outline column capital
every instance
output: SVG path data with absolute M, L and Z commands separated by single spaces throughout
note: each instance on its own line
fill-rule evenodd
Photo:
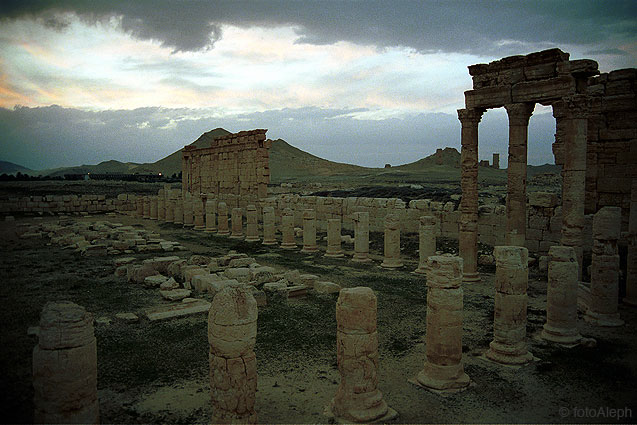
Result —
M 510 125 L 527 125 L 534 109 L 535 105 L 534 103 L 513 103 L 504 105 L 508 115 Z
M 457 109 L 458 115 L 458 119 L 460 120 L 463 127 L 467 126 L 474 127 L 480 122 L 482 116 L 486 110 L 482 108 L 468 108 L 464 109 Z

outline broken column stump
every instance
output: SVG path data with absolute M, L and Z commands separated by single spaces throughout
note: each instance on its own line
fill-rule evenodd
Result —
M 397 215 L 393 214 L 388 214 L 385 219 L 384 242 L 384 260 L 381 264 L 382 267 L 387 268 L 398 268 L 403 266 L 403 263 L 400 257 L 400 222 Z
M 465 387 L 470 384 L 470 379 L 464 371 L 462 358 L 463 291 L 461 287 L 463 272 L 462 259 L 458 257 L 442 256 L 430 256 L 427 262 L 427 296 L 426 335 L 425 339 L 426 359 L 423 370 L 418 373 L 416 380 L 422 386 L 439 390 L 453 390 Z
M 244 239 L 243 230 L 243 213 L 241 208 L 233 208 L 231 214 L 231 220 L 232 232 L 230 237 L 234 239 Z
M 265 245 L 274 245 L 277 243 L 275 235 L 275 216 L 274 207 L 268 206 L 263 208 L 263 230 L 264 234 L 262 244 Z
M 217 230 L 216 216 L 217 208 L 217 201 L 209 195 L 206 201 L 205 208 L 205 232 L 208 233 L 216 232 Z
M 246 235 L 245 242 L 256 242 L 260 240 L 258 230 L 258 221 L 257 210 L 255 206 L 251 204 L 247 206 L 246 211 Z
M 82 307 L 69 301 L 48 302 L 41 313 L 39 341 L 33 352 L 34 419 L 34 423 L 75 423 L 94 424 L 99 423 L 99 407 L 97 393 L 97 352 L 93 326 L 93 316 Z
M 327 219 L 327 247 L 325 255 L 327 257 L 331 257 L 336 258 L 344 256 L 341 246 L 341 218 L 337 218 L 333 219 Z
M 360 423 L 383 422 L 396 417 L 397 413 L 387 405 L 378 387 L 378 360 L 377 307 L 377 299 L 371 288 L 365 287 L 344 288 L 340 292 L 336 307 L 337 333 L 337 360 L 341 381 L 334 397 L 326 410 L 326 414 L 334 417 L 339 423 Z
M 313 253 L 318 251 L 318 248 L 316 240 L 316 214 L 314 210 L 310 209 L 303 210 L 303 247 L 301 252 L 308 253 Z
M 212 423 L 257 423 L 257 414 L 255 410 L 255 403 L 257 383 L 256 357 L 254 351 L 257 329 L 257 303 L 249 288 L 242 286 L 228 286 L 215 296 L 209 311 L 208 326 L 210 378 L 210 387 L 212 406 Z
M 499 363 L 511 365 L 519 365 L 524 364 L 532 360 L 533 356 L 528 352 L 526 339 L 528 266 L 528 250 L 522 247 L 512 246 L 498 246 L 493 249 L 496 262 L 495 288 L 494 339 L 490 344 L 490 348 L 485 354 L 487 358 Z
M 297 246 L 295 241 L 294 226 L 294 218 L 293 213 L 291 209 L 288 208 L 284 210 L 282 217 L 281 225 L 282 241 L 279 248 L 288 249 L 295 249 Z
M 571 247 L 565 246 L 552 246 L 549 251 L 550 258 L 548 268 L 547 301 L 547 321 L 541 334 L 543 339 L 562 344 L 577 344 L 582 338 L 577 328 L 577 309 L 578 275 L 579 266 L 575 250 Z
M 229 235 L 230 233 L 228 224 L 228 208 L 226 202 L 219 202 L 217 205 L 217 235 Z
M 352 218 L 354 223 L 354 230 L 355 234 L 354 241 L 354 253 L 352 261 L 357 262 L 368 262 L 372 260 L 369 257 L 369 212 L 357 212 L 352 214 Z
M 436 239 L 437 221 L 435 217 L 431 216 L 422 216 L 419 220 L 419 263 L 418 268 L 413 272 L 419 274 L 426 274 L 427 259 L 431 256 L 435 255 L 436 249 Z

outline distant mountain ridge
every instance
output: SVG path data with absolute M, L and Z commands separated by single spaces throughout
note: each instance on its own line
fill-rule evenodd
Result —
M 0 174 L 15 174 L 19 172 L 24 174 L 25 173 L 30 173 L 35 171 L 23 166 L 7 161 L 0 161 Z

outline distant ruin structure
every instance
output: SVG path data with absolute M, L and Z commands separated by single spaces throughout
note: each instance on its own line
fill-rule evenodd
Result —
M 562 165 L 562 219 L 560 245 L 574 247 L 581 269 L 583 254 L 584 214 L 593 213 L 605 206 L 618 206 L 622 208 L 622 227 L 627 229 L 629 212 L 631 179 L 637 176 L 637 106 L 635 91 L 636 69 L 623 69 L 600 75 L 597 62 L 587 59 L 569 61 L 569 54 L 555 48 L 522 56 L 513 56 L 489 63 L 469 66 L 469 72 L 473 79 L 473 89 L 465 92 L 465 109 L 457 110 L 462 126 L 461 174 L 462 198 L 460 207 L 459 238 L 460 254 L 464 261 L 464 281 L 477 281 L 478 199 L 477 186 L 478 160 L 478 125 L 486 109 L 505 107 L 509 117 L 508 190 L 506 209 L 506 245 L 526 246 L 526 179 L 528 123 L 536 103 L 552 107 L 556 123 L 556 133 L 553 148 L 556 164 Z
M 210 147 L 200 148 L 191 145 L 183 148 L 182 155 L 182 191 L 195 194 L 206 193 L 214 195 L 227 194 L 265 198 L 267 194 L 267 186 L 270 181 L 269 158 L 269 150 L 273 141 L 266 139 L 267 128 L 248 131 L 243 131 L 216 138 L 210 143 Z

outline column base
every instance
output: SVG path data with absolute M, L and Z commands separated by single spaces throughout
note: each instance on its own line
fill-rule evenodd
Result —
M 384 268 L 399 268 L 404 266 L 404 264 L 401 260 L 391 259 L 385 259 L 381 264 L 380 266 Z
M 541 337 L 545 340 L 552 342 L 566 345 L 570 345 L 577 344 L 581 341 L 582 337 L 576 329 L 557 328 L 549 326 L 548 324 L 545 324 L 541 333 Z
M 195 225 L 194 230 L 200 231 L 205 230 L 205 227 L 203 226 L 196 226 Z
M 589 308 L 584 316 L 584 320 L 587 322 L 597 326 L 608 327 L 614 327 L 623 326 L 625 322 L 621 319 L 619 313 L 606 314 L 593 312 Z
M 313 253 L 318 252 L 318 246 L 304 246 L 301 250 L 302 253 L 306 253 L 310 254 Z
M 463 273 L 462 281 L 468 283 L 474 282 L 478 282 L 480 281 L 480 277 L 479 273 L 475 272 L 469 272 L 467 273 Z
M 262 243 L 262 245 L 276 245 L 277 243 L 277 241 L 275 240 L 264 240 Z
M 259 242 L 260 240 L 260 238 L 258 237 L 246 237 L 245 240 L 247 242 Z
M 426 267 L 424 266 L 419 266 L 417 269 L 412 272 L 413 273 L 418 274 L 422 274 L 422 275 L 426 274 Z
M 298 248 L 296 247 L 298 246 L 294 243 L 282 243 L 279 247 L 282 249 L 291 250 Z
M 185 228 L 194 228 L 194 224 L 190 224 L 190 223 L 188 224 L 184 223 L 183 226 Z
M 230 235 L 230 232 L 228 231 L 217 231 L 217 235 L 223 236 L 227 236 Z
M 334 411 L 334 400 L 331 401 L 324 411 L 324 415 L 328 417 L 329 422 L 341 424 L 363 423 L 368 424 L 383 423 L 387 423 L 392 421 L 398 417 L 398 413 L 387 405 L 385 401 L 381 399 L 377 405 L 366 409 L 362 407 L 351 412 L 351 418 L 338 417 Z
M 344 257 L 344 253 L 342 252 L 327 252 L 323 255 L 326 257 L 333 258 L 339 258 Z
M 510 345 L 506 345 L 492 341 L 490 344 L 490 348 L 485 354 L 486 358 L 495 362 L 507 365 L 523 365 L 533 360 L 533 355 L 526 349 L 526 343 L 520 343 L 512 346 Z
M 350 259 L 354 262 L 358 262 L 363 263 L 373 261 L 368 257 L 368 253 L 354 253 L 352 259 Z
M 230 238 L 233 239 L 244 239 L 244 235 L 231 235 Z
M 418 385 L 436 390 L 455 390 L 466 387 L 471 383 L 470 379 L 464 371 L 462 364 L 446 366 L 436 365 L 426 361 L 424 368 L 420 371 L 416 377 L 415 382 Z
M 150 220 L 157 220 L 157 218 L 150 217 Z
M 205 229 L 205 231 L 203 232 L 208 233 L 216 233 L 217 231 L 217 229 Z
M 183 226 L 184 224 L 183 222 L 175 221 L 172 223 L 179 226 Z

